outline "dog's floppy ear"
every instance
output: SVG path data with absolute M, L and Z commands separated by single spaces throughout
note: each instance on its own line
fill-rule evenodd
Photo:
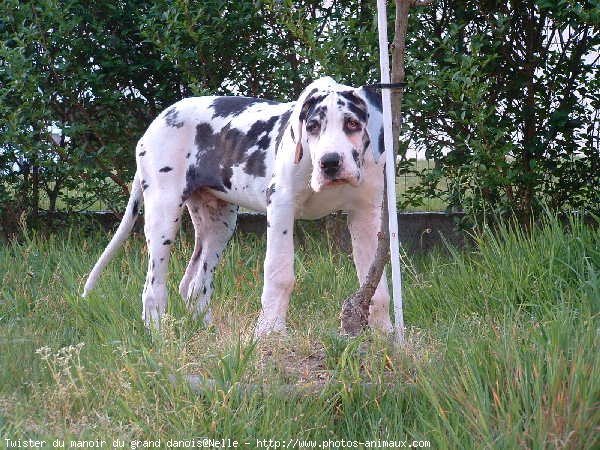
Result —
M 383 129 L 382 100 L 380 93 L 375 89 L 363 86 L 355 90 L 356 95 L 363 99 L 367 105 L 369 114 L 367 125 L 367 131 L 371 141 L 371 147 L 374 160 L 377 164 L 380 156 L 385 152 Z
M 302 158 L 303 154 L 302 138 L 305 119 L 308 112 L 313 103 L 316 101 L 318 92 L 323 91 L 337 83 L 330 77 L 325 77 L 314 81 L 306 87 L 300 95 L 295 105 L 290 118 L 291 136 L 296 145 L 294 161 L 297 165 Z

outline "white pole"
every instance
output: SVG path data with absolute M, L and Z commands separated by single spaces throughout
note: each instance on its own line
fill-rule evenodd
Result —
M 386 175 L 387 203 L 389 222 L 389 234 L 392 275 L 392 292 L 394 311 L 396 341 L 400 344 L 404 344 L 404 326 L 402 296 L 402 285 L 399 255 L 399 245 L 395 182 L 395 165 L 393 147 L 392 122 L 390 89 L 382 89 L 384 144 L 386 150 Z M 390 77 L 388 47 L 386 0 L 377 0 L 381 84 L 390 84 Z

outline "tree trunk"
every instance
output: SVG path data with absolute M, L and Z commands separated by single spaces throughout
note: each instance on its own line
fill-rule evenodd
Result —
M 342 333 L 352 336 L 357 336 L 368 326 L 369 307 L 373 296 L 381 278 L 385 266 L 389 258 L 389 238 L 387 200 L 387 194 L 384 183 L 384 192 L 381 219 L 381 227 L 378 235 L 377 248 L 374 260 L 370 267 L 366 278 L 360 288 L 343 302 L 340 316 L 341 322 Z
M 391 54 L 392 58 L 391 69 L 391 83 L 403 83 L 405 79 L 405 58 L 406 36 L 409 12 L 412 2 L 411 0 L 395 0 L 396 8 L 394 39 L 391 45 Z M 398 145 L 401 128 L 401 105 L 403 97 L 403 89 L 398 89 L 391 92 L 392 125 L 394 148 L 394 155 L 396 155 L 396 150 Z
M 32 191 L 31 210 L 31 214 L 34 221 L 38 219 L 39 197 L 39 168 L 37 164 L 37 159 L 35 156 L 32 161 Z
M 61 185 L 61 180 L 57 179 L 53 188 L 52 189 L 48 188 L 46 191 L 49 199 L 49 208 L 48 212 L 52 215 L 56 212 L 56 205 L 58 197 L 60 193 Z
M 387 203 L 387 192 L 384 185 L 384 192 L 382 210 L 382 220 L 375 257 L 364 283 L 360 286 L 359 290 L 344 300 L 340 317 L 342 332 L 352 336 L 358 335 L 368 324 L 369 307 L 374 293 L 381 278 L 385 266 L 388 260 L 389 246 L 388 214 Z M 409 11 L 412 6 L 429 4 L 429 1 L 405 0 L 396 0 L 395 35 L 392 47 L 392 74 L 391 79 L 392 83 L 403 82 L 405 77 L 404 56 Z M 400 133 L 401 117 L 402 90 L 392 91 L 391 99 L 393 126 L 393 148 L 385 150 L 393 152 L 395 158 Z
M 535 184 L 532 175 L 531 162 L 535 159 L 536 153 L 535 149 L 536 143 L 537 127 L 535 111 L 535 96 L 536 92 L 535 77 L 536 58 L 535 54 L 536 46 L 536 33 L 534 21 L 534 7 L 531 3 L 528 9 L 525 27 L 526 37 L 526 53 L 524 63 L 523 75 L 526 81 L 525 103 L 523 119 L 523 153 L 522 162 L 523 172 L 526 176 L 522 186 L 520 212 L 520 220 L 522 225 L 527 227 L 529 223 L 532 205 L 533 192 Z

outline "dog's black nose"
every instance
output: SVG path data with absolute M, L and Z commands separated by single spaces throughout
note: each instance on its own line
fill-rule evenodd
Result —
M 321 158 L 320 163 L 320 167 L 325 173 L 328 177 L 334 177 L 340 168 L 341 160 L 339 153 L 335 153 L 331 152 L 326 154 Z

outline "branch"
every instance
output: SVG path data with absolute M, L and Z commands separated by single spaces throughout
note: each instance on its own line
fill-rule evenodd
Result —
M 70 157 L 60 145 L 54 144 L 53 147 L 54 152 L 64 161 L 62 162 L 68 162 L 72 160 Z M 120 218 L 122 217 L 122 214 L 111 206 L 113 202 L 105 197 L 100 192 L 96 192 L 97 197 L 99 197 L 103 200 L 114 215 Z M 92 179 L 89 175 L 82 171 L 78 173 L 78 177 L 85 181 L 89 181 Z M 127 194 L 128 196 L 128 189 Z
M 365 280 L 358 290 L 349 297 L 343 302 L 342 309 L 340 316 L 341 322 L 342 332 L 351 336 L 357 336 L 368 326 L 369 307 L 373 296 L 381 278 L 386 264 L 389 258 L 389 236 L 388 223 L 387 194 L 384 182 L 384 193 L 383 198 L 380 230 L 377 236 L 378 240 L 376 253 Z
M 411 4 L 411 6 L 416 7 L 423 6 L 427 6 L 432 4 L 433 2 L 433 0 L 413 0 Z
M 315 35 L 316 38 L 320 38 L 327 23 L 330 17 L 332 12 L 336 5 L 336 0 L 333 0 L 331 5 L 329 9 L 327 9 L 327 14 L 325 19 L 324 17 L 321 26 Z

